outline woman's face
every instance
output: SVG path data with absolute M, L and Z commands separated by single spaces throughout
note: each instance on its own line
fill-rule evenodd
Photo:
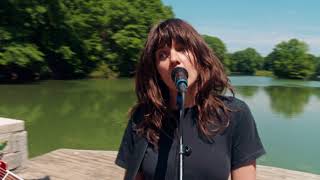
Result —
M 195 65 L 196 62 L 193 53 L 189 50 L 185 49 L 183 45 L 176 43 L 173 41 L 171 47 L 166 46 L 157 50 L 156 53 L 156 68 L 165 84 L 166 84 L 170 91 L 177 91 L 174 83 L 171 78 L 171 73 L 173 69 L 177 67 L 181 67 L 186 69 L 188 73 L 188 88 L 190 88 L 194 85 L 198 75 Z

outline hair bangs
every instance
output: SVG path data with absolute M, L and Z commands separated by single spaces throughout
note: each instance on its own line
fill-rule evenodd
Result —
M 172 23 L 169 22 L 169 23 L 161 25 L 156 29 L 156 35 L 154 47 L 153 49 L 155 50 L 160 49 L 166 47 L 171 47 L 173 41 L 181 46 L 183 46 L 184 49 L 191 49 L 190 44 L 188 40 L 189 40 L 191 36 L 189 32 L 188 27 L 183 27 L 179 28 L 176 24 Z M 180 24 L 180 26 L 183 26 L 183 24 Z

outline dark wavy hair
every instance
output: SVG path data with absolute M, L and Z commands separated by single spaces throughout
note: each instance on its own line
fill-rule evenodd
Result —
M 138 111 L 142 112 L 143 116 L 143 120 L 137 125 L 137 132 L 147 138 L 149 142 L 157 147 L 160 131 L 162 127 L 163 121 L 168 116 L 169 106 L 169 90 L 162 80 L 156 68 L 156 50 L 165 46 L 171 47 L 172 40 L 179 43 L 192 52 L 196 60 L 196 69 L 198 72 L 198 78 L 195 83 L 196 87 L 196 94 L 195 99 L 196 105 L 195 109 L 197 113 L 197 127 L 200 132 L 207 137 L 212 136 L 229 126 L 229 113 L 231 110 L 225 105 L 220 97 L 229 89 L 234 96 L 234 91 L 224 70 L 223 66 L 218 58 L 205 42 L 199 33 L 188 23 L 180 19 L 168 19 L 154 26 L 149 33 L 136 70 L 135 85 L 135 89 L 138 101 L 136 105 L 131 109 L 130 114 L 132 116 Z

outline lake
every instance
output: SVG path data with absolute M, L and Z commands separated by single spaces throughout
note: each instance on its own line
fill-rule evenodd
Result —
M 8 85 L 0 85 L 0 117 L 4 117 L 24 120 L 28 136 L 29 157 L 40 155 L 59 148 L 69 148 L 103 150 L 117 150 L 128 118 L 126 114 L 130 106 L 134 105 L 135 97 L 132 79 L 102 80 L 75 80 L 65 81 L 53 80 L 38 82 L 30 84 Z M 231 81 L 236 89 L 236 97 L 245 101 L 249 106 L 255 118 L 260 135 L 266 150 L 267 154 L 258 160 L 259 164 L 320 174 L 320 130 L 320 82 L 314 81 L 286 80 L 265 77 L 243 76 L 231 76 Z

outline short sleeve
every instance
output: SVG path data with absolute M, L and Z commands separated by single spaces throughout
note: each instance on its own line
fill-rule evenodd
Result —
M 235 126 L 233 130 L 232 139 L 232 160 L 231 165 L 232 170 L 236 169 L 240 167 L 253 160 L 255 160 L 259 157 L 266 153 L 265 151 L 257 130 L 256 124 L 248 105 L 242 102 L 239 115 L 236 119 Z
M 122 139 L 118 152 L 115 162 L 115 164 L 123 168 L 127 169 L 128 165 L 128 159 L 132 151 L 133 144 L 132 125 L 132 120 L 129 120 L 128 124 L 126 128 L 123 136 Z

